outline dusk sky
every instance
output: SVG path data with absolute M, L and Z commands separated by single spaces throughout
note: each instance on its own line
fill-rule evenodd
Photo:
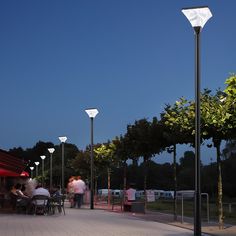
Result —
M 126 133 L 126 126 L 143 117 L 151 120 L 154 116 L 158 117 L 167 103 L 172 104 L 182 96 L 188 99 L 194 99 L 194 33 L 190 24 L 181 11 L 183 7 L 203 6 L 207 5 L 211 10 L 213 16 L 205 25 L 201 34 L 201 89 L 208 88 L 215 92 L 217 88 L 225 89 L 225 79 L 231 74 L 236 72 L 236 61 L 235 57 L 236 47 L 235 39 L 236 35 L 235 17 L 236 1 L 232 0 L 191 1 L 187 0 L 73 0 L 67 1 L 57 0 L 10 0 L 0 2 L 0 82 L 1 86 L 0 101 L 1 114 L 0 119 L 0 148 L 6 150 L 15 147 L 32 148 L 39 140 L 59 144 L 58 136 L 64 135 L 68 137 L 68 142 L 76 145 L 80 149 L 84 149 L 90 142 L 90 121 L 84 110 L 91 107 L 95 107 L 100 111 L 94 121 L 94 143 L 101 143 Z M 202 147 L 202 157 L 205 162 L 209 162 L 209 157 L 214 159 L 215 151 L 211 152 Z M 159 160 L 171 161 L 171 154 L 162 154 Z M 178 158 L 183 155 L 184 147 L 178 147 Z

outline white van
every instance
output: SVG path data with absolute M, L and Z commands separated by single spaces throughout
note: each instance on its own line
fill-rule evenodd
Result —
M 98 195 L 101 196 L 108 196 L 108 189 L 98 189 Z M 110 189 L 110 191 L 111 191 L 111 190 Z
M 163 198 L 166 199 L 173 199 L 174 197 L 174 191 L 164 191 Z
M 163 190 L 153 190 L 155 195 L 155 198 L 156 200 L 160 198 L 163 198 L 164 194 L 165 191 Z
M 113 190 L 112 191 L 112 196 L 119 197 L 121 197 L 123 193 L 123 190 L 117 189 Z

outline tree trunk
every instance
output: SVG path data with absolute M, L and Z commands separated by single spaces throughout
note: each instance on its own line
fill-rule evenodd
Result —
M 173 173 L 174 177 L 173 175 L 174 179 L 174 207 L 173 205 L 174 211 L 174 221 L 177 221 L 177 199 L 176 195 L 177 187 L 177 178 L 176 163 L 176 144 L 174 144 L 173 149 Z
M 126 192 L 127 178 L 126 174 L 127 172 L 127 168 L 126 161 L 124 161 L 124 166 L 123 181 L 123 204 L 125 201 L 125 194 L 126 196 L 125 192 Z
M 146 212 L 147 206 L 147 191 L 146 193 L 147 185 L 147 158 L 144 157 L 144 208 Z
M 107 181 L 108 185 L 108 208 L 110 208 L 111 197 L 110 184 L 110 168 L 107 168 L 108 176 L 108 183 Z
M 222 170 L 221 166 L 220 149 L 220 142 L 214 147 L 216 147 L 217 153 L 217 161 L 218 177 L 218 213 L 219 225 L 219 229 L 223 229 L 223 223 L 224 225 L 223 218 L 223 206 L 222 199 L 223 195 L 222 182 Z

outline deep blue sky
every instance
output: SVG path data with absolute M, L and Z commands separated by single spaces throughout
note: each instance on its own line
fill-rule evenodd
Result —
M 59 144 L 58 136 L 65 134 L 68 138 L 68 142 L 75 144 L 82 150 L 90 141 L 90 121 L 84 110 L 89 107 L 95 107 L 99 109 L 99 113 L 95 120 L 94 127 L 94 143 L 103 142 L 125 133 L 127 124 L 131 124 L 136 120 L 143 118 L 151 119 L 154 115 L 158 117 L 166 103 L 173 104 L 177 99 L 183 96 L 189 99 L 194 99 L 194 34 L 190 24 L 180 10 L 185 7 L 208 5 L 214 15 L 205 26 L 201 35 L 201 60 L 202 68 L 201 87 L 210 89 L 225 88 L 224 82 L 231 72 L 236 72 L 235 56 L 236 48 L 235 40 L 236 36 L 235 15 L 236 1 L 232 0 L 223 1 L 157 0 L 73 0 L 67 1 L 55 0 L 25 1 L 11 0 L 9 1 L 0 1 L 0 82 L 1 86 L 0 101 L 1 114 L 0 119 L 0 148 L 7 149 L 20 146 L 24 148 L 31 147 L 40 140 Z M 179 148 L 178 156 L 183 155 L 183 148 Z M 203 160 L 207 155 L 203 151 Z

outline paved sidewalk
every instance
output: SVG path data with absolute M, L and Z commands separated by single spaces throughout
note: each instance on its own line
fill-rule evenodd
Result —
M 153 221 L 163 223 L 170 225 L 177 226 L 179 227 L 193 230 L 193 219 L 188 217 L 184 217 L 184 223 L 181 223 L 181 218 L 179 215 L 177 221 L 173 221 L 173 215 L 171 214 L 166 214 L 158 212 L 151 211 L 147 211 L 146 214 L 142 214 L 122 213 L 123 214 L 129 214 L 133 216 L 134 217 L 144 219 L 148 221 Z M 236 236 L 236 225 L 233 225 L 225 224 L 224 229 L 220 230 L 218 225 L 216 222 L 212 222 L 206 223 L 208 222 L 202 222 L 202 233 L 209 234 L 215 236 Z M 116 208 L 115 211 L 120 212 L 120 208 Z
M 149 211 L 145 214 L 133 214 L 129 212 L 121 212 L 119 208 L 113 211 L 104 206 L 95 205 L 95 209 L 90 211 L 89 206 L 85 206 L 81 209 L 71 209 L 66 206 L 66 215 L 59 214 L 45 216 L 39 215 L 39 216 L 15 214 L 0 214 L 0 235 L 3 236 L 80 236 L 159 236 L 193 236 L 192 226 L 191 219 L 185 219 L 187 223 L 174 222 L 172 215 L 158 213 Z M 228 225 L 225 229 L 219 230 L 217 225 L 214 223 L 206 224 L 204 223 L 202 227 L 202 235 L 225 236 L 236 236 L 236 227 Z
M 74 209 L 66 208 L 66 215 L 62 214 L 48 215 L 47 216 L 41 215 L 36 215 L 4 214 L 0 214 L 0 235 L 3 236 L 128 236 L 192 236 L 193 234 L 191 230 L 152 221 L 147 221 L 143 219 L 139 219 L 127 214 L 122 214 L 105 210 L 97 209 L 92 210 L 88 209 Z

